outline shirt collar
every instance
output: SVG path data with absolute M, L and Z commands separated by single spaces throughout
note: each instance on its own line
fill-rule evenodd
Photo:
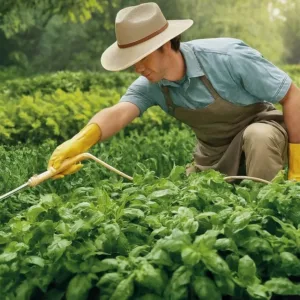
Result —
M 197 58 L 191 46 L 186 43 L 180 43 L 180 50 L 184 58 L 186 65 L 186 75 L 187 79 L 193 78 L 196 77 L 203 76 L 204 74 L 202 67 L 201 67 Z M 167 86 L 165 85 L 173 86 L 177 86 L 179 85 L 175 82 L 170 81 L 166 79 L 163 79 L 158 82 L 160 86 Z

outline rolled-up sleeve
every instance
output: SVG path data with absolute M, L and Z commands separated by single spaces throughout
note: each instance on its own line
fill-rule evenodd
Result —
M 151 85 L 145 78 L 141 77 L 138 78 L 138 79 L 134 81 L 123 96 L 121 97 L 120 102 L 129 102 L 134 104 L 139 108 L 140 112 L 139 118 L 140 117 L 141 117 L 146 110 L 152 106 L 157 105 L 156 101 L 155 100 L 152 96 L 153 95 Z
M 239 48 L 234 50 L 229 57 L 231 75 L 236 83 L 241 85 L 246 91 L 255 97 L 263 101 L 267 101 L 273 103 L 277 103 L 284 98 L 292 82 L 291 78 L 286 73 L 263 57 L 259 52 L 249 47 L 239 45 L 241 46 Z

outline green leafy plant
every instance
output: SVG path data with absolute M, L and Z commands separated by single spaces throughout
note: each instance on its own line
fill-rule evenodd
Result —
M 299 218 L 291 214 L 300 208 L 300 185 L 283 180 L 267 185 L 244 181 L 238 187 L 225 182 L 221 174 L 212 170 L 185 176 L 183 167 L 174 166 L 168 177 L 158 177 L 145 167 L 134 173 L 133 183 L 110 180 L 97 181 L 93 187 L 78 187 L 64 193 L 55 190 L 50 194 L 36 195 L 36 204 L 12 216 L 8 222 L 3 224 L 0 233 L 1 252 L 0 257 L 0 282 L 4 299 L 39 297 L 56 297 L 70 299 L 103 299 L 221 299 L 225 296 L 235 299 L 271 299 L 273 295 L 300 295 L 299 274 Z M 284 195 L 293 200 L 292 209 L 285 208 Z M 273 195 L 276 191 L 276 206 Z

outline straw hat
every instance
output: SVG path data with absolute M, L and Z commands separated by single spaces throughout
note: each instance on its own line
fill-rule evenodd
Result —
M 115 26 L 116 37 L 117 41 L 104 51 L 101 57 L 101 63 L 104 68 L 111 71 L 119 71 L 127 68 L 133 65 L 157 49 L 168 41 L 180 34 L 192 26 L 193 21 L 189 19 L 183 20 L 166 20 L 158 5 L 155 3 L 146 3 L 125 8 L 119 11 L 116 17 Z

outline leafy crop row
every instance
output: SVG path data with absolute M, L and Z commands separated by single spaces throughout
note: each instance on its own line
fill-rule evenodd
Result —
M 166 133 L 158 130 L 155 128 L 147 132 L 147 135 L 139 135 L 136 130 L 131 131 L 129 136 L 125 136 L 121 133 L 106 142 L 95 145 L 90 152 L 106 162 L 130 175 L 139 170 L 139 163 L 152 170 L 158 176 L 167 176 L 170 172 L 174 164 L 184 165 L 192 161 L 192 156 L 195 140 L 192 134 L 189 130 L 179 130 L 175 128 Z M 47 167 L 47 162 L 51 154 L 57 145 L 54 141 L 45 142 L 39 146 L 29 145 L 23 145 L 0 147 L 0 195 L 4 194 L 9 191 L 24 183 L 34 174 L 38 174 L 44 172 Z M 71 176 L 66 177 L 65 180 L 47 181 L 33 189 L 24 191 L 14 197 L 6 199 L 0 203 L 0 223 L 6 221 L 17 212 L 35 203 L 38 195 L 51 192 L 66 193 L 71 189 L 83 186 L 93 186 L 105 178 L 119 178 L 118 176 L 105 168 L 98 165 L 94 162 L 84 162 L 85 166 L 81 171 Z
M 25 96 L 12 100 L 5 96 L 0 96 L 0 117 L 1 121 L 0 128 L 0 143 L 7 144 L 26 143 L 24 142 L 38 144 L 47 139 L 53 139 L 61 142 L 72 137 L 75 134 L 85 125 L 94 114 L 104 108 L 118 103 L 121 95 L 114 90 L 109 90 L 100 89 L 83 93 L 80 90 L 70 93 L 58 90 L 52 94 L 44 95 L 38 92 L 32 96 Z M 154 127 L 167 130 L 175 124 L 178 127 L 182 127 L 179 122 L 163 113 L 158 107 L 153 107 L 146 112 L 143 118 L 137 119 L 129 126 L 125 130 L 126 133 L 134 129 L 146 132 Z
M 80 72 L 61 71 L 55 73 L 40 75 L 7 80 L 0 83 L 0 94 L 4 94 L 10 97 L 28 96 L 33 95 L 37 92 L 41 93 L 43 95 L 52 94 L 59 89 L 65 92 L 73 93 L 78 89 L 83 92 L 91 91 L 95 88 L 110 89 L 116 89 L 123 92 L 125 88 L 131 84 L 131 82 L 137 78 L 137 74 L 125 72 L 118 73 Z
M 8 80 L 0 85 L 0 142 L 4 144 L 12 144 L 28 142 L 37 144 L 46 139 L 53 139 L 61 142 L 69 138 L 81 129 L 95 113 L 104 108 L 112 105 L 118 103 L 122 94 L 134 79 L 136 75 L 129 73 L 122 73 L 118 74 L 112 73 L 83 73 L 59 72 L 54 74 L 42 75 L 31 78 L 12 80 Z M 125 129 L 125 133 L 133 129 L 146 132 L 151 128 L 156 127 L 160 129 L 169 130 L 172 126 L 182 127 L 182 124 L 167 115 L 159 107 L 153 107 L 146 112 L 142 119 L 137 119 L 129 126 Z M 299 68 L 295 66 L 285 68 L 289 70 L 293 79 L 298 83 L 299 73 Z
M 145 168 L 134 174 L 134 183 L 106 180 L 99 181 L 94 187 L 80 187 L 63 194 L 56 193 L 40 195 L 36 204 L 11 218 L 0 230 L 0 280 L 2 299 L 69 299 L 144 299 L 206 299 L 210 300 L 221 299 L 225 295 L 234 299 L 271 299 L 272 295 L 300 295 L 300 259 L 300 231 L 297 227 L 300 221 L 300 185 L 283 181 L 279 175 L 271 185 L 265 185 L 245 181 L 238 187 L 225 182 L 220 174 L 212 170 L 185 177 L 183 167 L 174 167 L 167 178 L 159 178 Z

